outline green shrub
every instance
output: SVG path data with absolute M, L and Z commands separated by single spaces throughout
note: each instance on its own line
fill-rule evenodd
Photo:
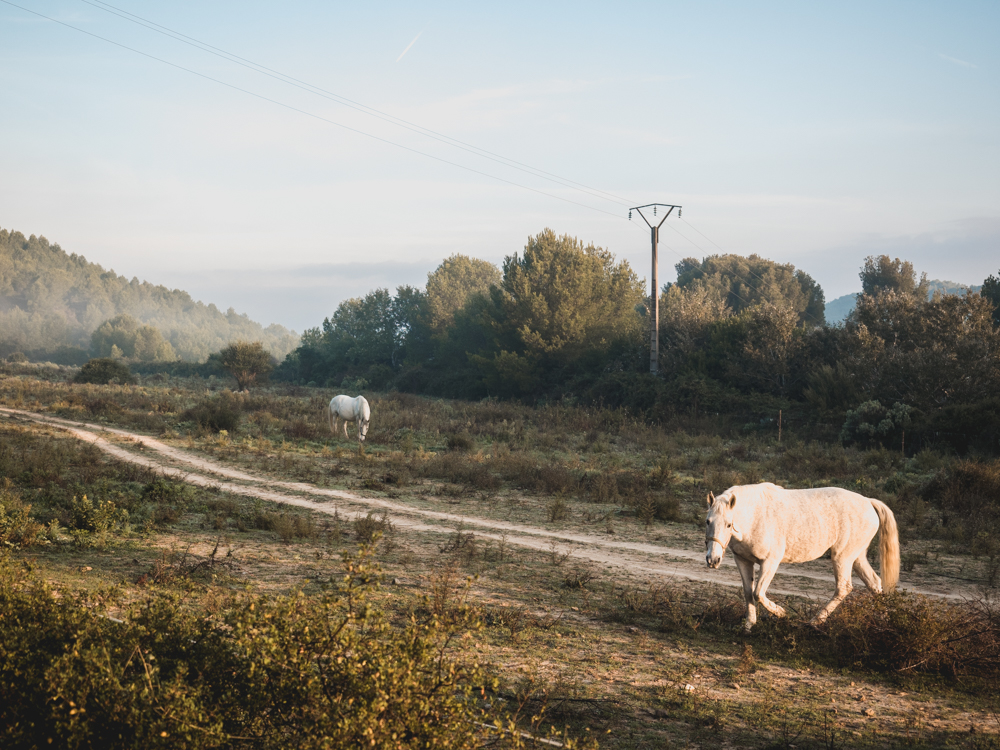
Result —
M 203 428 L 218 432 L 224 430 L 230 433 L 234 432 L 238 429 L 242 416 L 243 404 L 241 398 L 230 391 L 223 391 L 215 397 L 204 400 L 182 414 L 182 419 L 196 424 Z
M 142 601 L 127 604 L 116 621 L 100 615 L 116 593 L 54 597 L 47 585 L 0 552 L 0 608 L 5 620 L 0 644 L 0 745 L 5 747 L 202 748 L 237 747 L 270 748 L 468 748 L 498 738 L 480 727 L 508 719 L 480 708 L 475 698 L 494 683 L 470 652 L 456 653 L 457 636 L 477 627 L 463 607 L 450 607 L 447 619 L 418 611 L 396 628 L 366 603 L 378 574 L 365 556 L 344 559 L 344 575 L 335 588 L 310 598 L 300 592 L 287 596 L 231 595 L 213 618 L 184 606 L 180 596 L 151 593 Z M 505 738 L 511 747 L 523 744 L 513 733 Z
M 902 444 L 903 431 L 910 422 L 913 414 L 913 409 L 908 405 L 896 402 L 891 408 L 884 406 L 877 400 L 863 402 L 854 410 L 848 410 L 839 438 L 845 445 L 856 444 L 864 447 L 890 445 L 894 447 Z
M 71 504 L 72 513 L 71 528 L 80 531 L 86 531 L 99 535 L 118 529 L 127 522 L 129 513 L 125 510 L 118 508 L 112 500 L 100 500 L 96 504 L 84 494 L 80 499 L 74 497 Z
M 79 384 L 108 384 L 115 383 L 121 385 L 132 384 L 136 382 L 129 369 L 128 365 L 118 360 L 109 358 L 95 358 L 87 362 L 73 378 L 73 382 Z
M 0 486 L 0 546 L 5 546 L 17 548 L 30 546 L 38 542 L 42 539 L 43 526 L 31 518 L 31 505 L 24 503 L 18 491 L 14 488 L 9 479 L 5 478 Z

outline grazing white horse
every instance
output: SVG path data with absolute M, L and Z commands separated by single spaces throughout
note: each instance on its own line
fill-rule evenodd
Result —
M 813 561 L 830 549 L 837 592 L 816 616 L 813 623 L 822 623 L 852 590 L 852 567 L 872 592 L 891 591 L 898 582 L 900 559 L 898 531 L 893 513 L 884 503 L 841 488 L 787 490 L 771 483 L 731 487 L 717 497 L 710 492 L 707 499 L 706 562 L 710 568 L 719 568 L 727 546 L 731 549 L 741 576 L 747 609 L 744 627 L 748 632 L 756 622 L 758 603 L 775 616 L 785 616 L 785 610 L 767 598 L 766 591 L 780 563 Z M 880 532 L 880 579 L 867 560 L 868 547 L 876 532 Z M 760 564 L 759 576 L 754 583 L 754 564 Z
M 357 436 L 359 443 L 365 441 L 369 425 L 371 414 L 370 406 L 364 396 L 352 397 L 344 395 L 338 395 L 331 399 L 329 406 L 328 413 L 330 428 L 335 434 L 339 432 L 338 427 L 341 420 L 344 438 L 349 439 L 347 427 L 348 422 L 355 422 L 357 430 Z

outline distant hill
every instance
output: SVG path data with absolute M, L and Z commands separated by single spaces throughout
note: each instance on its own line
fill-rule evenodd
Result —
M 832 325 L 843 322 L 854 308 L 859 293 L 853 293 L 836 298 L 826 303 L 825 313 L 827 324 Z M 931 280 L 929 282 L 928 299 L 932 298 L 937 293 L 948 295 L 958 295 L 963 294 L 967 291 L 978 292 L 983 285 L 967 285 L 951 281 Z
M 80 359 L 90 347 L 92 333 L 104 322 L 119 315 L 130 315 L 141 323 L 157 328 L 182 360 L 199 362 L 237 338 L 260 342 L 279 360 L 298 346 L 299 338 L 294 332 L 276 324 L 265 327 L 232 309 L 222 313 L 215 305 L 194 301 L 188 293 L 121 276 L 75 254 L 69 254 L 42 236 L 29 236 L 0 228 L 0 357 L 19 350 L 32 358 L 72 363 Z

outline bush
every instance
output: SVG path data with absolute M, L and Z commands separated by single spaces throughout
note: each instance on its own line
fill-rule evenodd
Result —
M 126 606 L 120 621 L 101 616 L 114 591 L 92 599 L 84 594 L 54 598 L 48 586 L 0 553 L 0 612 L 4 613 L 4 637 L 0 641 L 0 744 L 6 747 L 175 747 L 196 749 L 241 746 L 263 748 L 292 747 L 463 748 L 482 745 L 482 724 L 507 718 L 479 709 L 474 697 L 494 683 L 475 660 L 452 650 L 459 634 L 475 627 L 466 610 L 454 606 L 448 619 L 417 613 L 396 629 L 366 604 L 377 574 L 365 556 L 344 559 L 345 575 L 335 588 L 313 598 L 300 594 L 270 597 L 234 593 L 213 618 L 185 607 L 179 596 L 156 594 Z
M 5 478 L 0 486 L 0 546 L 7 546 L 17 548 L 30 546 L 40 541 L 42 537 L 43 527 L 30 517 L 31 505 L 25 504 L 21 498 L 20 494 L 12 485 L 9 479 Z
M 913 410 L 909 406 L 897 402 L 890 408 L 885 407 L 877 400 L 863 402 L 854 410 L 848 410 L 840 436 L 841 441 L 846 445 L 857 444 L 863 447 L 890 445 L 894 447 L 902 444 L 902 433 L 911 420 Z
M 217 354 L 220 366 L 226 370 L 236 379 L 238 390 L 247 391 L 252 385 L 265 382 L 274 367 L 273 359 L 261 342 L 236 341 L 223 349 Z
M 224 391 L 216 397 L 204 400 L 182 414 L 182 420 L 193 422 L 202 427 L 217 432 L 224 430 L 231 433 L 238 429 L 242 416 L 242 400 L 236 395 L 229 391 Z
M 825 627 L 841 665 L 862 667 L 887 672 L 930 672 L 948 676 L 977 675 L 995 678 L 1000 674 L 1000 614 L 995 603 L 985 600 L 954 604 L 919 595 L 896 591 L 884 594 L 865 592 L 849 598 L 832 614 Z
M 135 383 L 135 379 L 126 364 L 118 360 L 107 358 L 96 358 L 87 362 L 73 378 L 73 382 L 79 384 L 109 384 L 114 383 L 122 385 Z

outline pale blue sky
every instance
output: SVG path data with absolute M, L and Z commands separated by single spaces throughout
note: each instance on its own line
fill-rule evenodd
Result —
M 863 256 L 884 252 L 911 260 L 932 277 L 974 284 L 1000 268 L 1000 3 L 556 3 L 450 4 L 198 2 L 144 3 L 116 0 L 113 6 L 357 102 L 630 201 L 684 204 L 683 221 L 667 221 L 696 243 L 664 229 L 659 278 L 670 281 L 678 257 L 724 251 L 758 254 L 803 268 L 821 282 L 829 299 L 855 290 Z M 587 195 L 441 144 L 160 35 L 80 0 L 11 0 L 88 34 L 0 2 L 0 226 L 44 236 L 117 272 L 187 289 L 200 299 L 298 329 L 319 324 L 340 300 L 379 285 L 421 283 L 442 258 L 456 251 L 498 262 L 546 226 L 607 247 L 648 277 L 648 231 L 626 221 L 627 205 Z M 329 120 L 589 207 L 575 205 L 406 151 L 333 125 Z M 245 93 L 88 35 L 97 35 L 250 92 Z

